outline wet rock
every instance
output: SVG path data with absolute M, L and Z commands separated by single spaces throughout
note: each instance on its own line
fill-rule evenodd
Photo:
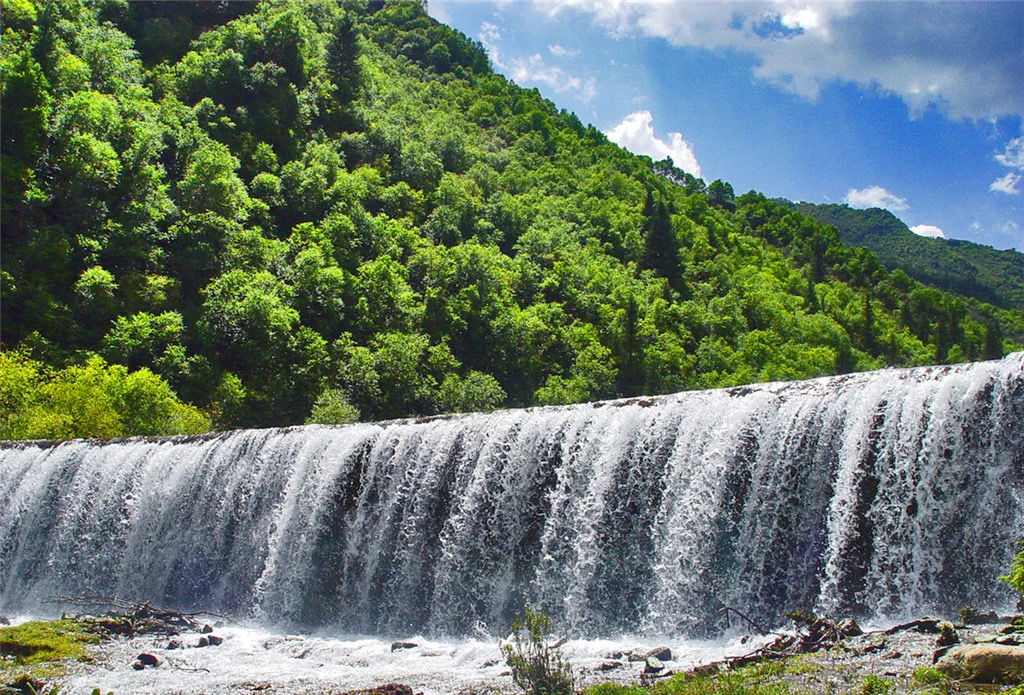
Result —
M 938 624 L 939 633 L 936 639 L 936 646 L 940 647 L 953 645 L 960 642 L 960 638 L 953 625 L 949 621 L 944 621 Z
M 497 659 L 493 659 L 486 661 L 482 664 L 480 668 L 489 668 L 497 665 L 501 662 Z
M 842 637 L 856 637 L 864 634 L 863 630 L 855 620 L 851 618 L 840 621 L 841 622 L 837 623 L 837 627 Z
M 665 667 L 661 660 L 654 656 L 647 656 L 644 660 L 644 674 L 654 674 L 663 671 Z
M 7 684 L 6 688 L 4 688 L 23 695 L 31 695 L 42 692 L 46 684 L 44 682 L 27 675 L 23 675 L 14 681 Z
M 0 615 L 0 626 L 8 626 L 11 624 L 9 619 L 6 616 Z
M 198 640 L 197 647 L 201 648 L 210 646 L 210 640 L 208 636 L 203 636 Z
M 612 651 L 614 652 L 607 652 L 603 657 L 607 659 L 620 660 L 627 655 L 621 651 Z
M 672 661 L 672 653 L 670 648 L 666 647 L 657 647 L 645 653 L 645 658 L 654 657 L 662 661 Z
M 995 641 L 996 644 L 1005 645 L 1016 646 L 1024 644 L 1024 635 L 1017 633 L 1015 634 L 1009 634 L 998 637 Z
M 889 660 L 902 658 L 903 654 L 896 650 L 892 650 L 882 655 L 881 658 Z
M 224 638 L 216 635 L 210 634 L 207 639 L 208 639 L 209 646 L 218 646 L 224 643 Z
M 203 634 L 209 634 L 213 632 L 214 628 L 209 624 L 204 624 L 201 629 L 200 632 Z
M 137 658 L 137 661 L 145 666 L 152 667 L 158 667 L 161 663 L 158 657 L 150 653 L 140 653 Z
M 978 635 L 974 639 L 974 643 L 992 643 L 1001 637 L 1001 634 L 993 633 L 986 633 Z
M 994 611 L 989 611 L 986 613 L 981 613 L 972 608 L 965 608 L 961 610 L 961 618 L 964 625 L 978 625 L 997 624 L 1001 621 L 999 615 Z
M 390 683 L 374 688 L 373 692 L 380 695 L 414 695 L 413 690 L 410 686 L 396 683 Z
M 1024 647 L 993 644 L 976 644 L 960 646 L 952 649 L 938 661 L 935 668 L 953 678 L 970 680 L 981 683 L 1000 683 L 1015 684 L 1024 681 Z
M 611 662 L 604 662 L 599 665 L 596 670 L 601 672 L 605 672 L 617 669 L 622 667 L 622 663 L 618 661 Z
M 183 647 L 181 640 L 177 639 L 171 639 L 168 643 L 166 649 L 171 650 L 182 649 Z
M 418 647 L 418 643 L 397 641 L 392 643 L 390 648 L 391 652 L 402 650 L 410 649 Z

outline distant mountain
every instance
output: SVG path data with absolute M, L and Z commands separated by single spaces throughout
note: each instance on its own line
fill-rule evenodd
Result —
M 877 255 L 889 270 L 901 269 L 916 280 L 1001 307 L 1024 310 L 1024 254 L 1011 250 L 1000 250 L 963 240 L 927 238 L 915 234 L 900 220 L 888 211 L 876 208 L 861 210 L 837 204 L 788 203 L 792 208 L 824 224 L 836 227 L 845 246 L 863 246 Z

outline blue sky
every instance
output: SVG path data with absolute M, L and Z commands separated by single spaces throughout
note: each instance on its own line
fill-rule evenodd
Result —
M 590 123 L 630 150 L 660 158 L 670 154 L 677 165 L 708 180 L 730 181 L 737 193 L 755 189 L 770 197 L 888 208 L 920 234 L 966 239 L 1000 248 L 1024 248 L 1024 2 L 842 2 L 705 2 L 657 0 L 430 0 L 430 14 L 484 44 L 496 70 L 523 87 L 537 87 L 544 96 Z

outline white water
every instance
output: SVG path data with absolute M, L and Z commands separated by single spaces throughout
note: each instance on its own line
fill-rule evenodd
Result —
M 388 641 L 372 638 L 340 639 L 317 635 L 284 635 L 259 629 L 225 628 L 216 630 L 226 641 L 217 647 L 165 651 L 167 639 L 137 639 L 106 646 L 98 664 L 84 668 L 62 683 L 61 694 L 88 695 L 95 689 L 138 695 L 180 695 L 184 693 L 220 694 L 250 692 L 260 687 L 277 695 L 307 693 L 341 692 L 397 682 L 429 695 L 441 695 L 472 690 L 516 692 L 496 639 L 428 640 L 419 636 L 407 637 L 418 644 L 415 648 L 392 652 Z M 643 669 L 643 662 L 625 663 L 614 671 L 598 671 L 599 664 L 611 662 L 607 655 L 617 652 L 645 651 L 657 646 L 670 646 L 674 658 L 665 665 L 676 670 L 752 651 L 765 641 L 698 642 L 677 640 L 658 643 L 640 639 L 570 640 L 560 650 L 571 662 L 581 685 L 611 681 L 636 683 Z M 136 671 L 130 666 L 141 651 L 159 656 L 160 667 Z M 196 643 L 197 634 L 185 642 Z
M 233 432 L 205 437 L 3 444 L 0 452 L 0 612 L 52 613 L 44 598 L 54 595 L 118 595 L 178 609 L 203 609 L 236 615 L 275 630 L 319 630 L 393 638 L 420 633 L 434 639 L 472 635 L 481 624 L 495 632 L 527 602 L 552 616 L 558 632 L 592 639 L 624 634 L 697 638 L 721 635 L 727 604 L 772 625 L 784 610 L 799 608 L 884 620 L 930 612 L 953 614 L 962 606 L 1008 607 L 1011 594 L 995 580 L 1008 567 L 1013 541 L 1024 533 L 1024 353 L 997 362 L 876 373 L 566 407 L 518 410 L 427 421 Z

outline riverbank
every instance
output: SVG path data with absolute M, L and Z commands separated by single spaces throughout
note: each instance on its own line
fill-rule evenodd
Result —
M 44 658 L 28 658 L 7 640 L 11 627 L 0 630 L 4 656 L 0 679 L 9 689 L 0 693 L 31 694 L 26 682 L 40 695 L 59 689 L 60 695 L 92 695 L 97 688 L 104 695 L 160 695 L 183 694 L 230 695 L 258 692 L 286 695 L 333 695 L 398 683 L 426 695 L 477 695 L 517 691 L 495 640 L 433 641 L 414 636 L 400 643 L 368 638 L 350 639 L 312 635 L 282 635 L 251 628 L 222 626 L 177 635 L 108 636 L 97 641 L 88 627 L 69 621 L 53 621 L 31 631 L 35 645 L 60 642 L 60 648 L 34 652 Z M 588 695 L 699 695 L 851 693 L 867 695 L 936 695 L 955 692 L 1004 692 L 1024 695 L 1024 688 L 1008 684 L 978 684 L 950 678 L 935 669 L 933 662 L 940 638 L 933 623 L 843 637 L 831 648 L 784 658 L 753 658 L 745 667 L 727 667 L 746 661 L 742 657 L 770 645 L 773 637 L 738 638 L 722 643 L 678 642 L 656 647 L 670 654 L 657 662 L 661 669 L 635 656 L 656 650 L 654 644 L 640 640 L 568 641 L 560 647 Z M 1006 620 L 995 623 L 956 626 L 954 637 L 962 643 L 1024 640 Z

